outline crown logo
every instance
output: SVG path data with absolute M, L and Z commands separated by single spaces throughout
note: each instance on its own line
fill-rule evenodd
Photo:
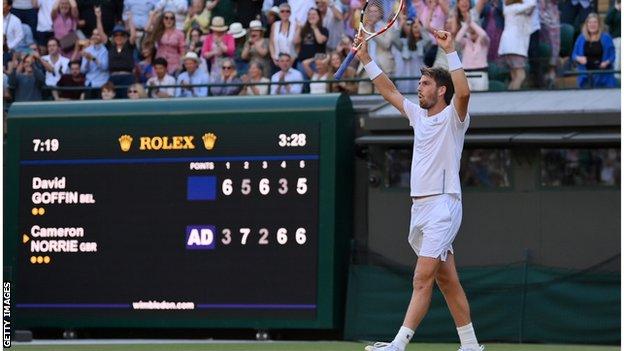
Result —
M 207 133 L 202 136 L 203 143 L 206 150 L 212 150 L 214 147 L 217 137 L 215 134 L 211 133 Z
M 129 151 L 132 143 L 133 139 L 130 135 L 122 135 L 118 140 L 122 151 L 125 152 Z

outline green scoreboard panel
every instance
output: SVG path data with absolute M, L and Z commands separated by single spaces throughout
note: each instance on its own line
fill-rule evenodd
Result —
M 340 306 L 344 292 L 345 252 L 350 231 L 352 112 L 348 97 L 333 95 L 324 97 L 225 98 L 99 102 L 15 104 L 10 111 L 8 130 L 7 191 L 5 195 L 5 269 L 12 283 L 14 316 L 17 327 L 192 327 L 283 328 L 336 328 L 342 315 Z

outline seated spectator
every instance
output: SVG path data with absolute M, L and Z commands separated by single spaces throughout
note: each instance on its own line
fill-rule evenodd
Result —
M 321 15 L 323 27 L 327 28 L 329 34 L 327 42 L 327 49 L 330 51 L 335 51 L 344 33 L 344 13 L 342 4 L 336 0 L 318 0 L 317 3 L 318 9 Z
M 184 27 L 184 23 L 188 12 L 188 0 L 161 0 L 157 2 L 155 9 L 156 12 L 160 12 L 160 11 L 173 14 L 175 18 L 173 23 L 175 28 L 178 30 L 183 31 Z
M 424 66 L 425 53 L 433 45 L 428 32 L 423 28 L 418 19 L 414 21 L 407 20 L 402 28 L 406 38 L 401 38 L 402 46 L 401 55 L 402 71 L 396 74 L 400 77 L 421 77 L 421 70 Z M 401 80 L 397 81 L 397 87 L 401 92 L 408 93 L 413 93 L 417 92 L 418 82 L 417 78 L 410 80 Z
M 297 25 L 294 19 L 291 19 L 291 9 L 289 3 L 282 3 L 279 7 L 279 20 L 273 23 L 271 28 L 269 46 L 272 63 L 272 72 L 279 70 L 279 53 L 287 53 L 293 60 L 293 64 L 297 54 L 294 42 L 297 30 Z
M 147 45 L 143 45 L 141 52 L 142 59 L 135 67 L 134 73 L 135 77 L 135 81 L 143 84 L 147 82 L 151 78 L 154 76 L 153 66 L 153 62 L 155 54 L 155 50 L 152 44 L 147 41 Z
M 128 87 L 127 98 L 130 99 L 143 99 L 147 98 L 147 94 L 142 84 L 138 83 L 134 83 Z
M 69 63 L 70 73 L 62 75 L 60 79 L 57 84 L 58 87 L 85 87 L 85 76 L 81 73 L 80 68 L 81 64 L 80 61 L 76 60 Z M 85 96 L 84 90 L 53 90 L 52 94 L 55 100 L 84 100 Z
M 54 36 L 59 40 L 61 48 L 61 54 L 65 57 L 69 58 L 73 55 L 73 50 L 78 39 L 77 31 L 79 16 L 76 0 L 57 0 L 54 5 L 51 13 Z
M 237 71 L 247 71 L 247 62 L 241 56 L 245 45 L 247 41 L 246 38 L 247 30 L 243 28 L 242 24 L 238 22 L 235 22 L 230 25 L 227 33 L 233 36 L 235 41 L 235 53 L 233 57 Z
M 199 57 L 193 52 L 188 52 L 183 58 L 183 63 L 186 70 L 178 76 L 177 83 L 180 87 L 176 88 L 176 97 L 203 97 L 207 96 L 208 89 L 207 86 L 209 82 L 209 76 L 204 72 L 199 70 Z M 203 86 L 195 87 L 191 85 L 205 85 Z
M 331 79 L 332 72 L 330 71 L 329 58 L 325 53 L 317 53 L 313 58 L 306 59 L 302 63 L 304 69 L 310 80 L 310 94 L 323 94 L 329 92 L 329 83 L 313 83 L 316 81 L 327 81 Z M 312 62 L 314 62 L 314 68 L 312 68 Z
M 510 68 L 511 80 L 508 86 L 508 90 L 519 90 L 526 77 L 525 66 L 527 62 L 530 36 L 531 34 L 527 28 L 531 28 L 532 16 L 531 14 L 536 5 L 536 0 L 505 0 L 504 14 L 505 18 L 505 27 L 502 33 L 499 48 L 499 54 L 504 63 Z
M 228 27 L 222 17 L 217 16 L 212 19 L 211 29 L 212 33 L 206 36 L 202 48 L 202 56 L 201 57 L 207 60 L 211 77 L 215 77 L 220 75 L 220 66 L 222 60 L 228 57 L 233 57 L 235 53 L 235 39 L 231 34 L 227 34 Z
M 4 40 L 9 50 L 13 50 L 22 40 L 24 35 L 23 33 L 21 20 L 16 16 L 10 12 L 12 6 L 13 0 L 3 0 L 3 29 Z
M 263 37 L 264 32 L 265 30 L 260 21 L 255 20 L 250 22 L 249 27 L 249 34 L 248 39 L 245 43 L 241 54 L 241 58 L 249 62 L 254 61 L 261 62 L 264 69 L 263 75 L 268 77 L 270 61 L 269 43 L 269 39 Z
M 98 29 L 93 29 L 91 37 L 91 45 L 75 53 L 79 54 L 82 58 L 81 63 L 81 72 L 85 73 L 86 77 L 86 86 L 89 87 L 99 88 L 108 81 L 109 77 L 108 68 L 108 51 L 103 43 L 103 38 Z M 93 96 L 100 95 L 93 91 Z
M 39 58 L 38 53 L 31 54 L 33 55 L 28 55 L 21 60 L 19 59 L 19 55 L 14 55 L 14 60 L 8 63 L 9 84 L 14 90 L 14 102 L 27 101 L 42 101 L 42 88 L 45 81 L 45 77 L 43 71 L 38 62 Z
M 251 61 L 249 67 L 248 74 L 242 76 L 241 79 L 243 83 L 245 83 L 241 92 L 241 95 L 267 95 L 269 90 L 269 84 L 263 85 L 248 84 L 251 83 L 268 83 L 271 81 L 263 75 L 264 70 L 263 63 L 256 61 Z
M 201 29 L 197 27 L 193 27 L 195 28 L 190 29 L 187 40 L 188 51 L 192 51 L 196 53 L 201 58 L 201 51 L 203 44 L 203 33 Z
M 205 0 L 192 0 L 191 5 L 184 23 L 184 32 L 187 33 L 194 28 L 198 28 L 202 32 L 208 32 L 210 23 L 211 13 L 211 6 L 206 4 Z M 210 4 L 214 3 L 211 0 Z
M 618 71 L 620 70 L 621 44 L 620 45 L 621 37 L 621 0 L 616 0 L 613 5 L 609 10 L 605 18 L 605 23 L 608 27 L 609 34 L 611 35 L 614 45 L 615 51 L 615 55 L 614 70 Z M 619 79 L 619 74 L 617 76 Z
M 22 39 L 13 50 L 17 52 L 25 53 L 27 54 L 31 52 L 34 44 L 34 47 L 36 47 L 36 43 L 35 43 L 31 29 L 28 25 L 22 23 L 22 27 L 23 35 Z
M 539 13 L 541 27 L 540 34 L 540 41 L 546 43 L 551 47 L 550 56 L 547 63 L 548 69 L 544 78 L 546 88 L 553 89 L 556 75 L 556 68 L 559 61 L 560 46 L 560 27 L 561 29 L 560 18 L 557 0 L 540 0 L 539 5 L 540 6 Z
M 156 58 L 153 63 L 155 75 L 147 81 L 147 85 L 150 92 L 150 96 L 153 98 L 167 98 L 175 96 L 175 87 L 170 87 L 160 88 L 160 86 L 172 86 L 176 84 L 176 80 L 171 76 L 167 73 L 167 61 L 163 58 Z
M 490 43 L 488 53 L 488 62 L 496 62 L 499 58 L 498 51 L 500 40 L 504 26 L 504 20 L 502 0 L 478 0 L 476 8 L 480 15 L 482 23 L 481 24 L 490 39 Z
M 100 95 L 102 100 L 111 100 L 115 99 L 116 94 L 114 85 L 111 81 L 107 81 L 103 86 L 102 84 Z
M 52 24 L 52 10 L 54 6 L 56 0 L 33 0 L 33 6 L 38 9 L 38 15 L 35 39 L 40 48 L 40 52 L 46 52 L 47 43 L 49 39 L 54 37 L 54 34 Z
M 302 62 L 310 58 L 313 58 L 316 53 L 326 53 L 326 45 L 329 35 L 328 29 L 324 27 L 323 28 L 319 10 L 315 8 L 311 8 L 308 12 L 307 20 L 303 26 L 298 28 L 294 41 L 295 46 L 299 48 L 297 59 L 299 63 L 297 69 L 303 73 L 306 74 L 305 70 L 302 65 Z
M 266 38 L 270 38 L 272 26 L 276 21 L 280 20 L 280 11 L 278 7 L 279 6 L 272 6 L 266 13 L 266 19 L 264 37 Z
M 112 35 L 114 39 L 108 45 L 109 65 L 110 81 L 117 86 L 117 97 L 122 98 L 127 95 L 126 88 L 135 82 L 135 78 L 133 73 L 135 68 L 134 53 L 135 48 L 136 32 L 132 23 L 132 17 L 129 13 L 130 33 L 125 29 L 123 25 L 119 24 L 114 27 Z
M 612 70 L 615 59 L 615 50 L 613 42 L 609 34 L 603 32 L 599 17 L 594 12 L 588 15 L 581 32 L 575 43 L 572 55 L 572 60 L 578 63 L 578 71 L 583 72 L 590 70 Z M 595 87 L 616 87 L 616 81 L 613 73 L 605 73 L 603 74 L 594 74 L 590 76 L 584 74 L 577 76 L 577 83 L 580 88 Z
M 59 41 L 55 37 L 48 40 L 47 51 L 49 54 L 42 57 L 40 61 L 45 71 L 45 84 L 48 86 L 56 86 L 62 75 L 67 73 L 69 69 L 69 59 L 66 58 L 60 55 Z
M 331 84 L 331 92 L 345 92 L 349 94 L 354 94 L 358 91 L 358 86 L 357 82 L 344 82 L 340 82 Z M 341 54 L 337 52 L 330 53 L 330 71 L 336 72 L 339 68 L 344 58 Z M 356 74 L 356 69 L 350 65 L 345 71 L 341 79 L 342 80 L 354 79 Z
M 221 61 L 221 67 L 222 71 L 220 75 L 213 82 L 213 84 L 238 84 L 242 83 L 240 78 L 238 77 L 234 60 L 228 58 Z M 211 95 L 217 96 L 238 95 L 241 90 L 241 86 L 240 85 L 236 86 L 215 86 L 210 88 Z
M 474 21 L 468 15 L 465 22 L 461 22 L 461 27 L 457 35 L 455 40 L 462 52 L 462 64 L 467 76 L 468 83 L 471 91 L 487 91 L 489 86 L 488 69 L 487 57 L 489 44 L 489 39 L 486 32 Z
M 280 70 L 273 75 L 271 79 L 272 84 L 271 87 L 271 95 L 276 95 L 299 94 L 302 92 L 303 83 L 296 83 L 290 84 L 286 83 L 294 81 L 299 82 L 303 80 L 301 72 L 292 68 L 292 57 L 287 53 L 280 53 L 278 63 Z
M 165 58 L 168 62 L 168 74 L 175 75 L 181 68 L 181 58 L 185 51 L 185 38 L 183 32 L 175 27 L 175 16 L 173 12 L 169 11 L 165 11 L 157 21 L 155 28 L 150 27 L 149 30 L 151 34 L 151 37 L 149 41 L 154 43 L 157 49 L 156 52 L 156 57 L 160 57 Z

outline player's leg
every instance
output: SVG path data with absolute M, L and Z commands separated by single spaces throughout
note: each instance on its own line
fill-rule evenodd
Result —
M 481 348 L 478 343 L 471 321 L 469 304 L 464 291 L 459 280 L 456 268 L 453 254 L 448 254 L 446 261 L 442 262 L 436 273 L 435 279 L 437 284 L 445 299 L 456 326 L 461 343 L 461 350 L 479 351 Z

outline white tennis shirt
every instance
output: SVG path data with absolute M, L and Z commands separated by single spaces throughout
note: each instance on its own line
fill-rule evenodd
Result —
M 403 107 L 405 112 L 414 131 L 414 141 L 411 171 L 411 197 L 449 193 L 454 194 L 461 194 L 461 186 L 459 176 L 460 165 L 465 133 L 469 126 L 470 118 L 468 114 L 462 123 L 452 101 L 441 113 L 430 116 L 427 115 L 427 110 L 404 98 Z

